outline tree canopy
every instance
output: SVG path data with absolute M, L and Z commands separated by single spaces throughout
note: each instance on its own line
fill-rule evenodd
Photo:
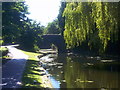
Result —
M 26 17 L 26 14 L 28 14 L 27 6 L 23 3 L 8 2 L 3 2 L 2 5 L 3 12 L 2 15 L 2 35 L 4 42 L 5 43 L 9 43 L 13 41 L 17 41 L 16 40 L 20 35 L 20 31 L 23 29 L 21 29 L 23 26 L 23 22 L 21 21 L 24 21 Z
M 61 33 L 58 25 L 58 20 L 57 19 L 52 22 L 48 23 L 47 28 L 46 26 L 45 34 L 60 34 Z
M 41 40 L 41 34 L 43 33 L 43 29 L 44 29 L 40 24 L 33 20 L 28 18 L 27 15 L 28 14 L 29 14 L 28 10 L 28 6 L 23 2 L 4 2 L 3 4 L 2 2 L 2 7 L 3 11 L 2 16 L 2 36 L 4 43 L 4 44 L 19 43 L 22 48 L 26 48 L 28 51 L 28 49 L 30 50 L 34 50 L 34 47 L 37 47 L 38 42 Z
M 95 48 L 96 46 L 98 47 L 100 52 L 105 50 L 108 45 L 109 41 L 110 42 L 114 43 L 118 41 L 119 31 L 120 28 L 119 23 L 120 19 L 119 15 L 120 3 L 110 2 L 69 2 L 66 4 L 66 8 L 64 10 L 63 15 L 65 18 L 65 26 L 64 37 L 68 48 L 73 48 L 82 45 L 82 43 L 86 42 L 90 48 Z
M 65 29 L 64 30 L 65 22 L 65 17 L 63 17 L 63 13 L 66 6 L 66 2 L 61 2 L 61 7 L 60 5 L 59 13 L 57 19 L 58 17 L 58 24 L 61 34 L 62 36 L 63 34 L 63 33 Z

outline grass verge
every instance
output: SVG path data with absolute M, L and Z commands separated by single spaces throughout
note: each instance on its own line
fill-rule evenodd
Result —
M 8 52 L 8 49 L 4 47 L 0 47 L 0 57 L 1 59 L 4 58 L 8 58 L 6 56 Z
M 28 60 L 27 60 L 25 69 L 23 74 L 22 81 L 23 85 L 21 86 L 24 88 L 29 88 L 33 87 L 38 88 L 42 88 L 43 87 L 42 82 L 42 78 L 40 77 L 41 73 L 41 71 L 40 73 L 41 68 L 39 64 L 38 65 L 39 61 L 37 57 L 38 55 L 42 55 L 43 54 L 30 52 L 25 51 L 21 51 L 25 54 L 28 55 Z
M 6 51 L 7 49 L 8 48 L 2 47 L 0 47 L 0 51 Z

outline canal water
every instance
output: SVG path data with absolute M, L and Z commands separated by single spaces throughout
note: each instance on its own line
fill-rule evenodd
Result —
M 118 67 L 119 67 L 119 63 L 114 60 L 115 59 L 102 58 L 98 56 L 96 57 L 85 56 L 75 55 L 68 55 L 70 56 L 63 54 L 59 55 L 55 54 L 50 54 L 46 56 L 45 56 L 40 59 L 43 63 L 43 67 L 45 68 L 48 74 L 54 88 L 100 88 L 100 90 L 106 90 L 106 88 L 120 88 L 119 83 L 120 83 L 120 79 L 119 77 L 120 73 Z

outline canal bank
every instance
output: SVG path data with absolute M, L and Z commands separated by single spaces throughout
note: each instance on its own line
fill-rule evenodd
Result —
M 101 58 L 99 57 L 91 57 L 79 55 L 71 54 L 69 52 L 69 55 L 63 54 L 59 54 L 59 55 L 52 52 L 53 53 L 48 53 L 44 51 L 45 54 L 35 53 L 23 51 L 25 54 L 29 56 L 28 60 L 27 60 L 25 69 L 22 80 L 22 88 L 98 88 L 102 89 L 103 87 L 106 88 L 120 88 L 118 83 L 120 83 L 119 81 L 120 81 L 118 77 L 119 77 L 120 73 L 119 71 L 115 69 L 116 70 L 111 69 L 114 68 L 110 65 L 108 70 L 104 68 L 105 64 L 109 63 L 112 64 L 114 62 L 109 62 L 105 59 L 107 58 L 102 58 L 102 60 L 98 60 Z M 92 66 L 97 66 L 100 68 L 95 68 Z M 101 64 L 100 63 L 99 65 L 100 61 L 102 61 Z M 113 61 L 115 60 L 113 59 L 112 59 Z M 39 60 L 38 58 L 39 56 Z
M 25 70 L 23 75 L 22 82 L 22 88 L 54 88 L 51 83 L 51 82 L 48 77 L 48 75 L 46 71 L 41 65 L 40 60 L 39 61 L 38 56 L 41 57 L 45 56 L 43 55 L 45 54 L 35 53 L 23 51 L 25 54 L 29 56 L 27 61 L 26 64 Z
M 39 59 L 43 62 L 43 67 L 45 68 L 49 75 L 49 77 L 52 82 L 52 83 L 56 83 L 54 85 L 58 88 L 90 88 L 107 89 L 111 89 L 115 88 L 116 89 L 120 88 L 119 85 L 120 81 L 119 77 L 120 73 L 119 68 L 120 64 L 119 60 L 116 60 L 116 58 L 112 58 L 105 56 L 107 57 L 93 56 L 83 55 L 77 54 L 73 54 L 69 53 L 68 55 L 62 54 L 57 55 L 55 54 L 49 54 Z

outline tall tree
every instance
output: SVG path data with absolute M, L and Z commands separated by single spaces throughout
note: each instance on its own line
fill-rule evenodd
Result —
M 4 2 L 2 6 L 3 8 L 3 14 L 2 12 L 3 16 L 2 18 L 3 24 L 2 22 L 3 32 L 3 37 L 2 35 L 5 44 L 11 44 L 12 42 L 19 43 L 22 48 L 27 50 L 34 51 L 38 48 L 38 45 L 41 41 L 41 35 L 43 31 L 44 28 L 39 24 L 41 23 L 37 23 L 37 22 L 30 19 L 25 15 L 29 14 L 27 5 L 23 2 L 5 2 L 5 4 Z
M 58 19 L 58 25 L 61 33 L 63 36 L 63 33 L 65 29 L 64 30 L 65 22 L 65 17 L 63 15 L 64 10 L 66 6 L 66 2 L 61 2 L 61 5 L 59 10 Z
M 120 19 L 118 14 L 119 12 L 120 7 L 119 6 L 120 3 L 108 2 L 78 2 L 71 2 L 66 4 L 66 7 L 63 13 L 63 16 L 65 16 L 65 26 L 64 37 L 66 41 L 68 49 L 69 48 L 73 48 L 81 45 L 85 42 L 87 42 L 88 46 L 91 48 L 93 48 L 97 46 L 99 50 L 99 52 L 105 51 L 108 45 L 108 42 L 112 42 L 114 43 L 118 41 L 119 26 L 118 24 Z
M 41 36 L 43 32 L 44 27 L 43 29 L 40 25 L 40 23 L 37 23 L 37 22 L 30 19 L 27 19 L 26 22 L 24 20 L 25 25 L 24 26 L 24 30 L 21 35 L 19 39 L 20 39 L 20 43 L 22 48 L 26 50 L 33 51 L 35 51 L 35 48 L 39 46 L 39 43 L 41 43 Z
M 2 5 L 3 12 L 2 15 L 3 16 L 2 19 L 2 33 L 3 39 L 5 43 L 10 43 L 14 41 L 14 42 L 17 41 L 17 37 L 18 38 L 20 34 L 21 29 L 22 25 L 23 27 L 22 20 L 23 22 L 26 17 L 26 14 L 28 14 L 27 6 L 22 2 L 17 2 L 19 3 L 15 2 L 3 2 Z

